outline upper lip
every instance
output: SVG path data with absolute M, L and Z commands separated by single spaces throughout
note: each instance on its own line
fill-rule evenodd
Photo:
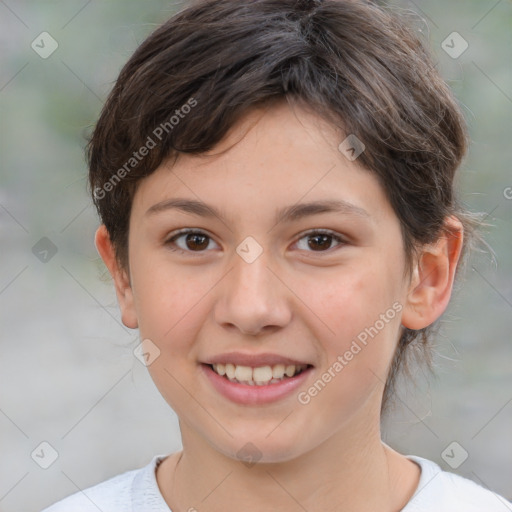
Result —
M 297 365 L 295 366 L 305 365 L 312 366 L 311 364 L 303 361 L 301 361 L 277 354 L 269 353 L 252 354 L 237 352 L 231 352 L 227 353 L 219 354 L 206 359 L 203 363 L 208 365 L 221 363 L 222 364 L 230 363 L 241 366 L 255 367 L 272 366 L 280 364 L 287 365 Z

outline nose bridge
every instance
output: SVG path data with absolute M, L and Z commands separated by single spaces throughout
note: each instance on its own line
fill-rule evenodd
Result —
M 236 248 L 236 253 L 233 258 L 233 266 L 232 276 L 234 287 L 231 291 L 237 295 L 249 293 L 255 301 L 263 299 L 268 300 L 272 294 L 270 288 L 273 276 L 268 267 L 272 265 L 270 251 L 264 249 L 253 236 L 247 236 Z
M 233 259 L 233 267 L 227 275 L 222 288 L 221 296 L 217 302 L 216 311 L 216 319 L 219 324 L 236 326 L 240 331 L 256 333 L 268 326 L 284 326 L 289 320 L 291 315 L 286 294 L 286 288 L 281 285 L 269 267 L 273 265 L 266 251 L 255 252 L 255 246 L 240 244 Z
M 270 296 L 271 289 L 269 289 L 271 279 L 273 276 L 268 267 L 270 262 L 267 253 L 263 253 L 253 260 L 247 260 L 238 255 L 234 259 L 235 263 L 233 271 L 233 278 L 235 282 L 235 287 L 233 291 L 238 294 L 250 293 L 256 299 L 260 296 Z

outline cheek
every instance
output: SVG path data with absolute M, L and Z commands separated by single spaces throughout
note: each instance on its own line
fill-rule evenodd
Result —
M 208 313 L 208 307 L 207 294 L 216 281 L 211 281 L 206 277 L 198 279 L 164 262 L 156 262 L 146 258 L 145 263 L 137 266 L 134 261 L 133 286 L 141 340 L 150 339 L 158 348 L 158 356 L 147 368 L 155 385 L 169 405 L 186 420 L 205 413 L 200 409 L 194 410 L 194 402 L 189 399 L 195 377 L 189 372 L 193 371 L 198 358 L 197 347 L 194 343 Z
M 308 304 L 328 328 L 329 335 L 323 337 L 330 351 L 347 349 L 351 341 L 360 335 L 364 339 L 364 332 L 376 325 L 378 331 L 387 337 L 391 330 L 396 333 L 399 323 L 398 306 L 392 307 L 401 297 L 397 279 L 389 269 L 380 268 L 380 265 L 354 265 L 348 266 L 327 276 L 322 280 L 315 279 L 315 286 L 311 286 L 311 282 L 303 281 L 303 296 L 308 297 Z
M 384 385 L 387 369 L 391 361 L 397 342 L 400 325 L 400 312 L 402 308 L 396 272 L 388 272 L 378 263 L 373 265 L 369 264 L 348 266 L 336 272 L 336 280 L 332 275 L 324 280 L 315 280 L 315 287 L 309 281 L 308 304 L 322 321 L 314 324 L 328 327 L 317 330 L 316 335 L 324 355 L 318 377 L 322 380 L 317 387 L 322 390 L 323 397 L 319 402 L 332 405 L 334 414 L 342 403 L 349 409 L 351 402 L 355 407 L 377 387 Z M 303 294 L 307 283 L 303 282 Z
M 163 350 L 169 351 L 172 345 L 172 352 L 180 352 L 188 343 L 204 320 L 202 308 L 206 294 L 213 285 L 206 274 L 200 280 L 174 266 L 170 266 L 168 262 L 152 260 L 149 256 L 145 258 L 134 258 L 132 275 L 135 306 L 139 323 L 140 338 L 149 338 Z

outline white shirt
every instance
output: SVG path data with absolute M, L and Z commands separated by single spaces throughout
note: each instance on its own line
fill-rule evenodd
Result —
M 146 467 L 128 471 L 68 497 L 43 510 L 42 512 L 105 512 L 172 512 L 164 500 L 159 489 L 156 478 L 156 468 L 168 455 L 156 455 Z M 469 480 L 449 472 L 444 471 L 432 461 L 417 456 L 406 456 L 422 468 L 418 488 L 409 502 L 401 512 L 512 512 L 512 503 Z

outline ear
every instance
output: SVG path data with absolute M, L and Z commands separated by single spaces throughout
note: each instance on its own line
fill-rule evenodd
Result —
M 97 250 L 109 271 L 114 281 L 116 293 L 122 316 L 122 321 L 125 326 L 134 329 L 138 327 L 138 323 L 134 305 L 133 294 L 130 282 L 129 276 L 125 270 L 120 268 L 117 260 L 115 256 L 115 252 L 105 225 L 101 225 L 96 232 L 95 239 L 95 243 Z
M 407 298 L 402 316 L 402 325 L 413 330 L 421 329 L 435 322 L 445 310 L 450 300 L 455 274 L 463 243 L 463 225 L 456 217 L 450 216 L 445 221 L 442 236 L 434 243 L 423 247 L 413 270 Z

